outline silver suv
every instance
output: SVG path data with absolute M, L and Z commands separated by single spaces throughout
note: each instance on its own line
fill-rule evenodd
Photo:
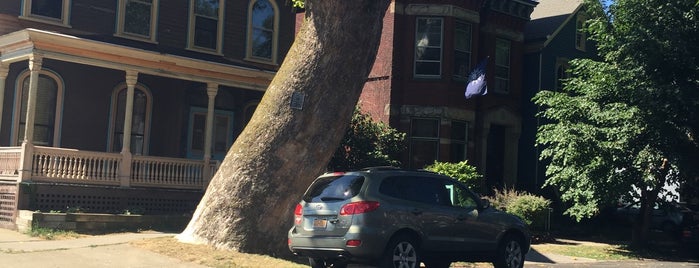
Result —
M 327 173 L 316 179 L 306 191 L 294 212 L 294 225 L 288 232 L 288 248 L 296 255 L 308 257 L 311 267 L 344 267 L 349 263 L 360 263 L 388 267 L 420 267 L 421 261 L 427 267 L 449 267 L 452 261 L 491 261 L 495 267 L 521 268 L 530 245 L 530 237 L 525 224 L 518 218 L 490 207 L 489 203 L 454 179 L 427 171 L 405 170 L 387 167 L 364 169 L 360 171 Z

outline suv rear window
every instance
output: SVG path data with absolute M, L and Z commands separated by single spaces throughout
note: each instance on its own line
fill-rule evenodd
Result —
M 309 187 L 309 189 L 303 197 L 303 200 L 307 202 L 318 202 L 339 201 L 343 201 L 352 198 L 358 194 L 364 182 L 365 177 L 356 175 L 347 175 L 345 176 L 340 176 L 324 177 L 317 180 Z

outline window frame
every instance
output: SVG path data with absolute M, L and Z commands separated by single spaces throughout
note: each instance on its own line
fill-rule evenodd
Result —
M 121 83 L 114 88 L 112 92 L 111 101 L 109 130 L 107 142 L 107 152 L 120 152 L 123 148 L 114 148 L 117 141 L 116 133 L 117 125 L 116 127 L 118 112 L 118 96 L 121 91 L 126 91 L 127 87 L 126 83 Z M 149 155 L 150 131 L 152 119 L 152 115 L 153 97 L 151 92 L 145 85 L 138 83 L 134 86 L 134 91 L 142 91 L 146 97 L 147 102 L 146 104 L 145 111 L 143 141 L 143 149 L 140 155 Z M 133 155 L 138 153 L 131 151 Z M 132 143 L 133 145 L 133 139 L 131 139 Z M 132 136 L 133 134 L 133 128 L 132 130 Z
M 441 121 L 439 118 L 421 117 L 414 117 L 410 119 L 409 146 L 409 166 L 412 168 L 423 168 L 413 166 L 417 163 L 414 163 L 413 159 L 415 155 L 414 148 L 414 142 L 425 142 L 434 143 L 435 151 L 433 156 L 434 160 L 439 160 L 440 140 L 440 131 Z M 434 121 L 436 129 L 436 132 L 434 136 L 414 136 L 413 133 L 416 128 L 415 126 L 416 120 L 425 120 Z M 426 162 L 427 166 L 433 162 Z
M 578 50 L 582 51 L 586 51 L 586 47 L 587 35 L 584 28 L 585 28 L 584 25 L 586 21 L 585 15 L 580 14 L 576 17 L 575 28 L 575 48 Z
M 51 79 L 56 83 L 56 99 L 53 126 L 53 132 L 50 144 L 38 144 L 36 139 L 34 139 L 33 144 L 50 146 L 55 147 L 60 147 L 60 138 L 63 107 L 63 98 L 65 87 L 63 80 L 58 74 L 48 69 L 45 68 L 39 71 L 39 75 L 46 76 Z M 19 137 L 19 131 L 22 117 L 26 118 L 26 114 L 22 115 L 22 106 L 27 104 L 22 102 L 23 88 L 24 81 L 30 78 L 31 72 L 27 69 L 17 76 L 15 88 L 14 112 L 11 136 L 12 143 L 18 146 L 22 144 L 25 136 Z
M 223 160 L 228 150 L 235 140 L 233 136 L 235 121 L 235 113 L 232 111 L 214 109 L 214 121 L 212 127 L 211 159 L 216 160 Z M 208 113 L 208 109 L 202 107 L 192 106 L 189 111 L 187 137 L 187 158 L 192 159 L 202 159 L 204 156 L 204 147 L 200 150 L 196 150 L 192 148 L 194 131 L 194 117 L 197 115 L 203 115 L 205 121 Z M 223 116 L 227 118 L 228 125 L 226 130 L 226 148 L 222 153 L 217 153 L 215 146 L 216 146 L 216 117 Z M 205 135 L 206 127 L 204 124 L 202 146 L 206 139 Z
M 443 72 L 442 67 L 444 55 L 444 18 L 440 17 L 435 17 L 421 16 L 415 18 L 414 50 L 413 69 L 413 77 L 418 78 L 437 79 L 441 78 Z M 418 32 L 420 20 L 438 20 L 440 23 L 440 37 L 438 46 L 420 46 L 419 43 L 418 36 L 419 32 Z M 432 49 L 439 49 L 439 60 L 423 60 L 419 59 L 418 54 L 421 47 Z M 437 74 L 426 74 L 418 73 L 418 63 L 421 62 L 431 63 L 438 62 L 438 70 Z
M 250 1 L 248 9 L 248 15 L 246 43 L 246 56 L 245 60 L 249 61 L 253 61 L 262 63 L 273 64 L 278 64 L 278 45 L 279 23 L 280 17 L 279 8 L 275 1 L 269 0 L 265 0 L 271 5 L 273 12 L 274 20 L 272 32 L 272 45 L 270 59 L 253 55 L 254 32 L 256 29 L 253 24 L 253 16 L 254 14 L 253 9 L 255 5 L 259 0 L 254 0 Z
M 512 43 L 510 40 L 502 38 L 496 38 L 495 43 L 495 81 L 494 92 L 504 94 L 508 94 L 510 90 L 511 86 L 511 73 Z M 498 46 L 502 44 L 506 44 L 505 48 L 507 53 L 506 60 L 507 58 L 506 65 L 501 62 L 502 57 L 498 57 L 498 50 L 502 48 Z M 506 73 L 507 77 L 499 75 L 502 73 Z
M 452 161 L 463 161 L 468 159 L 468 136 L 469 122 L 467 121 L 456 120 L 452 120 L 451 125 L 451 133 L 450 140 L 451 138 L 450 153 L 450 157 Z M 455 127 L 454 128 L 454 123 L 463 123 L 464 131 L 464 140 L 455 139 L 454 131 Z M 459 145 L 463 146 L 463 159 L 457 159 L 454 150 L 455 145 Z
M 563 80 L 566 79 L 570 78 L 570 73 L 568 73 L 568 72 L 570 68 L 570 64 L 568 60 L 564 58 L 557 58 L 556 61 L 554 72 L 555 85 L 554 87 L 555 91 L 560 92 L 563 88 Z
M 125 28 L 126 28 L 126 12 L 127 14 L 126 4 L 131 1 L 141 2 L 141 0 L 119 0 L 118 4 L 118 8 L 117 25 L 115 36 L 124 38 L 131 39 L 153 43 L 157 43 L 157 27 L 159 7 L 159 0 L 152 0 L 150 4 L 151 5 L 150 20 L 150 25 L 149 34 L 150 35 L 146 36 L 136 33 L 127 32 Z
M 59 26 L 68 27 L 70 28 L 70 7 L 73 0 L 62 0 L 62 7 L 61 18 L 56 18 L 32 13 L 32 7 L 35 0 L 23 0 L 21 14 L 20 18 L 23 19 L 45 23 Z
M 456 20 L 454 27 L 454 55 L 461 53 L 467 54 L 467 60 L 463 70 L 463 75 L 460 74 L 461 69 L 457 67 L 456 57 L 454 57 L 455 61 L 454 62 L 453 74 L 452 74 L 454 78 L 460 80 L 464 80 L 468 79 L 469 71 L 471 68 L 471 64 L 473 52 L 473 24 L 469 22 L 461 20 Z M 463 25 L 467 26 L 468 45 L 468 51 L 459 49 L 457 37 L 460 35 L 456 33 L 459 31 L 459 25 Z
M 222 56 L 223 39 L 223 35 L 225 2 L 224 0 L 218 0 L 219 4 L 218 11 L 217 23 L 216 42 L 216 48 L 209 48 L 196 45 L 196 19 L 198 15 L 195 12 L 195 4 L 197 0 L 189 0 L 189 11 L 188 30 L 187 47 L 186 49 L 199 52 L 217 55 Z

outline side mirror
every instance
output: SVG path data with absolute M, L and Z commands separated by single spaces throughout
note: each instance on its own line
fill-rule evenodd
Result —
M 482 209 L 486 209 L 490 207 L 491 205 L 488 199 L 482 198 L 481 199 L 482 205 Z

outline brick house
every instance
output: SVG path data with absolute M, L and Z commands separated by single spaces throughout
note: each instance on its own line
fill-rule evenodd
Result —
M 295 16 L 288 1 L 272 0 L 189 0 L 171 1 L 149 0 L 0 0 L 0 227 L 13 228 L 17 210 L 65 210 L 73 206 L 92 212 L 116 212 L 136 206 L 150 214 L 190 212 L 194 209 L 217 165 L 248 120 L 293 41 Z
M 485 174 L 486 187 L 514 186 L 517 182 L 518 166 L 518 147 L 522 124 L 521 112 L 525 40 L 524 31 L 530 15 L 538 2 L 529 0 L 412 1 L 395 0 L 389 8 L 384 21 L 383 35 L 376 61 L 360 98 L 361 109 L 374 117 L 407 134 L 408 148 L 401 160 L 406 167 L 421 168 L 437 160 L 455 162 L 467 160 Z M 488 56 L 487 75 L 488 95 L 465 99 L 464 94 L 467 76 L 474 67 Z

